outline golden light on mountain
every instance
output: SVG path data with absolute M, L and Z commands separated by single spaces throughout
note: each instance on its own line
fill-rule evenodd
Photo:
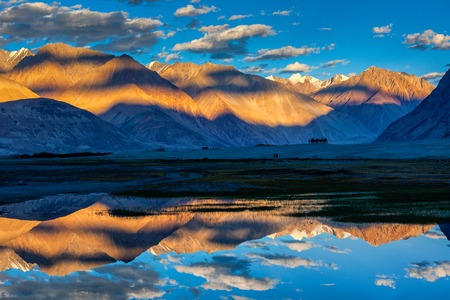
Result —
M 366 71 L 339 84 L 328 87 L 315 93 L 313 96 L 316 100 L 333 107 L 347 106 L 365 104 L 373 104 L 377 105 L 392 104 L 399 106 L 408 102 L 420 102 L 432 92 L 435 87 L 425 80 L 413 75 L 406 74 L 375 67 L 369 67 Z
M 290 90 L 283 85 L 260 77 L 242 73 L 231 66 L 216 65 L 209 63 L 198 65 L 190 63 L 176 63 L 172 65 L 164 67 L 158 64 L 151 65 L 159 74 L 189 94 L 199 106 L 203 114 L 208 118 L 212 120 L 224 115 L 231 114 L 250 124 L 270 126 L 305 126 L 315 119 L 332 111 L 330 107 L 321 104 L 307 96 Z
M 109 207 L 99 203 L 78 211 L 70 215 L 52 220 L 39 222 L 1 219 L 0 225 L 10 222 L 5 231 L 0 231 L 0 246 L 10 248 L 28 262 L 37 263 L 43 271 L 49 274 L 61 276 L 75 271 L 86 270 L 116 261 L 130 261 L 150 247 L 154 245 L 190 220 L 192 216 L 188 214 L 152 216 L 134 218 L 116 217 L 109 214 Z
M 87 110 L 96 114 L 101 114 L 118 104 L 135 104 L 147 106 L 153 105 L 188 113 L 194 115 L 198 114 L 197 106 L 189 96 L 162 78 L 156 73 L 149 70 L 128 56 L 123 56 L 114 58 L 95 70 L 83 76 L 72 86 L 60 94 L 54 95 L 56 99 L 67 102 L 76 106 Z
M 14 100 L 20 99 L 35 98 L 39 97 L 38 95 L 26 87 L 20 84 L 10 80 L 0 77 L 0 102 L 4 102 Z

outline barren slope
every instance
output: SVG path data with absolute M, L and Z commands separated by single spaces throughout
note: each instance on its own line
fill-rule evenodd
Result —
M 418 140 L 450 138 L 450 69 L 443 77 L 434 91 L 418 106 L 414 110 L 390 125 L 376 141 L 403 141 Z

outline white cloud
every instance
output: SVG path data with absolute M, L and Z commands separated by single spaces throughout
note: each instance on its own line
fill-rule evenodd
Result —
M 245 73 L 259 73 L 264 71 L 265 69 L 261 67 L 257 66 L 249 66 L 242 70 Z
M 281 11 L 277 11 L 273 12 L 273 15 L 284 16 L 289 16 L 292 12 L 292 10 L 285 10 Z
M 309 268 L 323 265 L 321 263 L 314 261 L 310 259 L 306 259 L 293 256 L 283 255 L 269 255 L 253 254 L 249 254 L 248 257 L 251 258 L 255 258 L 260 259 L 263 265 L 270 265 L 281 266 L 287 268 L 293 268 L 302 267 Z
M 442 78 L 445 74 L 444 72 L 441 73 L 437 72 L 430 72 L 432 73 L 428 73 L 421 76 L 422 79 L 429 80 L 433 80 Z
M 162 51 L 156 55 L 156 59 L 159 60 L 164 59 L 165 63 L 168 63 L 173 60 L 182 60 L 183 58 L 180 52 L 174 53 L 170 53 L 166 51 L 166 47 L 163 47 Z
M 0 35 L 8 38 L 0 42 L 0 46 L 13 43 L 27 42 L 31 44 L 44 41 L 55 42 L 63 41 L 76 44 L 76 46 L 85 46 L 95 42 L 97 50 L 143 52 L 147 51 L 156 43 L 158 38 L 164 36 L 158 31 L 153 31 L 163 24 L 160 20 L 148 18 L 130 18 L 127 12 L 119 11 L 104 13 L 81 8 L 77 6 L 71 7 L 62 6 L 58 3 L 49 4 L 39 2 L 25 3 L 6 8 L 0 11 Z
M 231 296 L 233 299 L 234 300 L 253 300 L 253 298 L 244 297 L 244 296 L 231 295 Z
M 178 8 L 175 12 L 173 16 L 180 17 L 191 17 L 206 14 L 211 12 L 215 12 L 218 10 L 217 9 L 214 5 L 209 7 L 205 5 L 201 6 L 197 8 L 190 4 L 186 5 L 188 6 Z
M 374 27 L 372 29 L 372 33 L 375 34 L 374 37 L 383 37 L 388 34 L 391 33 L 393 26 L 392 22 L 391 24 L 385 25 L 386 26 Z
M 288 58 L 308 55 L 312 53 L 320 53 L 321 48 L 317 47 L 311 47 L 305 46 L 298 48 L 290 46 L 280 48 L 276 49 L 262 49 L 258 51 L 256 56 L 248 56 L 244 58 L 244 61 L 251 62 L 262 60 L 271 60 Z
M 326 249 L 331 252 L 339 254 L 350 254 L 352 251 L 350 249 L 346 249 L 342 250 L 338 248 L 335 246 L 325 246 L 325 250 Z
M 326 27 L 321 27 L 323 28 L 319 28 L 319 30 L 324 31 L 332 31 L 332 28 Z
M 375 285 L 380 286 L 390 287 L 390 288 L 394 289 L 396 288 L 395 281 L 393 279 L 383 278 L 379 278 L 375 280 Z
M 146 299 L 161 298 L 163 295 L 164 297 L 165 292 L 161 291 L 156 291 L 145 288 L 141 288 L 141 289 L 134 290 L 128 293 L 127 297 L 134 299 Z
M 407 274 L 406 276 L 410 278 L 423 279 L 429 282 L 435 282 L 436 280 L 450 276 L 450 261 L 445 261 L 443 262 L 433 262 L 435 263 L 428 262 L 418 263 L 412 264 L 412 268 L 407 268 Z
M 247 14 L 249 15 L 232 15 L 228 20 L 230 21 L 234 20 L 238 20 L 246 18 L 252 17 L 255 15 L 251 14 Z
M 285 242 L 285 245 L 292 250 L 299 252 L 302 252 L 314 248 L 312 247 L 317 247 L 314 243 L 310 242 L 300 242 L 297 241 L 293 242 Z
M 211 264 L 201 263 L 188 266 L 175 266 L 176 270 L 181 273 L 191 274 L 195 276 L 203 278 L 208 282 L 201 287 L 210 290 L 221 290 L 230 291 L 234 288 L 245 290 L 264 291 L 272 289 L 276 285 L 277 281 L 266 278 L 253 278 L 247 275 L 235 274 L 232 273 L 230 268 L 225 265 L 210 263 Z
M 331 44 L 325 47 L 322 47 L 322 51 L 326 50 L 330 51 L 334 49 L 336 45 L 333 43 L 331 43 Z
M 438 50 L 450 50 L 450 36 L 442 34 L 437 33 L 430 29 L 425 31 L 422 33 L 418 33 L 408 34 L 404 36 L 404 44 L 410 45 L 409 48 L 414 49 L 418 49 L 425 50 L 429 49 Z
M 0 295 L 4 297 L 21 299 L 30 297 L 30 295 L 37 295 L 39 299 L 48 299 L 52 298 L 61 299 L 84 299 L 88 298 L 95 299 L 122 299 L 139 298 L 144 299 L 156 297 L 164 297 L 165 292 L 158 287 L 164 281 L 160 281 L 159 274 L 152 270 L 147 264 L 144 268 L 132 264 L 125 266 L 117 266 L 113 265 L 98 268 L 95 272 L 80 272 L 75 276 L 57 277 L 35 276 L 31 275 L 26 278 L 2 274 L 3 278 L 7 280 L 9 284 L 0 286 Z M 108 273 L 108 278 L 104 275 Z
M 440 230 L 431 229 L 431 230 L 423 234 L 426 237 L 432 239 L 446 239 L 446 237 L 442 231 Z M 441 73 L 434 72 L 430 73 L 429 73 L 422 76 L 420 77 L 426 80 L 436 80 L 441 79 L 441 77 L 445 75 L 445 73 Z
M 245 25 L 241 25 L 230 28 L 228 24 L 223 25 L 201 27 L 199 31 L 204 33 L 204 36 L 198 39 L 193 40 L 189 42 L 176 44 L 173 48 L 174 51 L 188 51 L 196 53 L 210 53 L 212 58 L 222 59 L 231 58 L 235 55 L 247 53 L 246 44 L 250 38 L 259 37 L 266 37 L 270 35 L 275 35 L 275 33 L 271 26 L 261 24 Z
M 6 7 L 14 5 L 21 3 L 26 2 L 26 0 L 7 0 L 5 1 L 0 1 L 0 6 L 6 6 Z
M 295 62 L 295 63 L 287 65 L 285 68 L 280 71 L 280 73 L 298 73 L 309 72 L 315 69 L 317 69 L 317 67 L 309 66 L 309 65 L 297 62 Z
M 271 69 L 267 69 L 263 71 L 263 73 L 268 74 L 273 74 L 277 72 L 278 72 L 277 68 L 273 68 Z
M 180 52 L 176 53 L 171 53 L 166 56 L 165 61 L 166 63 L 171 61 L 174 60 L 181 60 L 184 58 L 182 57 Z
M 335 60 L 329 61 L 321 65 L 322 68 L 332 68 L 336 66 L 338 64 L 347 65 L 350 61 L 346 59 L 337 59 L 339 60 Z

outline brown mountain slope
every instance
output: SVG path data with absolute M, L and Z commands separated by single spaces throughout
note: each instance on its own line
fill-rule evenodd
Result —
M 380 136 L 376 141 L 403 141 L 418 140 L 450 138 L 450 69 L 440 81 L 436 89 L 418 106 L 411 112 L 391 124 Z
M 307 96 L 288 89 L 282 84 L 259 77 L 242 73 L 231 66 L 216 65 L 209 63 L 198 65 L 190 63 L 176 63 L 166 68 L 160 68 L 160 75 L 170 81 L 190 95 L 199 105 L 204 115 L 211 119 L 228 114 L 232 114 L 242 120 L 250 124 L 272 126 L 292 126 L 296 125 L 305 126 L 317 118 L 329 113 L 332 109 L 315 101 Z
M 374 246 L 380 245 L 399 240 L 419 236 L 430 229 L 435 225 L 395 224 L 353 224 L 322 221 L 316 219 L 298 218 L 284 216 L 270 215 L 246 211 L 238 213 L 225 213 L 221 212 L 198 214 L 182 227 L 149 250 L 153 253 L 159 254 L 171 251 L 178 253 L 193 253 L 199 251 L 215 252 L 221 250 L 232 249 L 244 242 L 261 238 L 267 236 L 275 237 L 289 235 L 297 239 L 311 238 L 324 233 L 332 234 L 338 238 L 357 237 Z
M 60 92 L 66 89 L 75 83 L 80 76 L 103 64 L 114 57 L 113 56 L 89 49 L 81 48 L 75 48 L 62 43 L 49 44 L 39 49 L 35 56 L 26 57 L 13 69 L 4 76 L 26 86 L 35 92 L 43 96 L 52 97 L 54 93 Z
M 417 76 L 396 72 L 374 67 L 370 67 L 366 71 L 339 84 L 332 85 L 315 93 L 313 97 L 320 102 L 330 106 L 359 120 L 369 128 L 378 134 L 383 130 L 391 123 L 412 110 L 426 97 L 427 97 L 435 87 Z
M 107 198 L 87 207 L 65 216 L 43 221 L 29 221 L 0 218 L 0 225 L 5 226 L 0 232 L 0 249 L 1 269 L 18 268 L 26 268 L 30 264 L 38 264 L 41 270 L 52 275 L 64 275 L 75 271 L 89 269 L 120 260 L 126 262 L 130 261 L 148 249 L 156 255 L 172 251 L 179 253 L 193 253 L 199 251 L 215 252 L 221 250 L 232 249 L 244 242 L 269 236 L 274 237 L 289 235 L 298 240 L 309 238 L 325 233 L 341 238 L 357 237 L 374 246 L 421 235 L 435 225 L 397 224 L 363 224 L 339 223 L 323 219 L 290 217 L 284 214 L 292 210 L 292 206 L 287 206 L 278 211 L 245 210 L 240 212 L 233 211 L 195 212 L 197 208 L 201 208 L 239 205 L 239 199 L 235 204 L 212 199 L 204 200 L 190 200 L 182 204 L 175 202 L 170 205 L 163 205 L 167 211 L 160 214 L 140 215 L 134 216 L 133 211 L 140 212 L 149 204 L 148 210 L 154 212 L 155 206 L 147 201 L 124 199 L 115 204 L 115 198 Z M 33 207 L 31 211 L 47 207 Z M 123 211 L 123 205 L 127 205 L 127 211 Z
M 30 90 L 26 87 L 20 84 L 5 78 L 0 77 L 0 102 L 4 102 L 14 100 L 32 98 L 38 98 L 39 96 L 35 93 Z
M 102 114 L 118 104 L 140 105 L 149 106 L 153 105 L 177 111 L 184 112 L 194 115 L 198 114 L 197 104 L 186 94 L 168 81 L 162 78 L 155 72 L 151 71 L 137 62 L 129 56 L 124 55 L 112 59 L 103 65 L 83 76 L 79 77 L 78 82 L 63 92 L 53 95 L 56 99 L 67 102 L 96 114 Z
M 70 215 L 53 220 L 40 222 L 37 226 L 20 236 L 0 243 L 1 247 L 12 250 L 8 253 L 18 255 L 27 262 L 38 264 L 41 270 L 49 274 L 62 276 L 75 271 L 86 270 L 120 260 L 128 262 L 170 234 L 190 219 L 190 214 L 178 215 L 152 216 L 135 218 L 123 218 L 112 216 L 108 213 L 109 207 L 99 203 L 78 211 Z M 19 223 L 20 228 L 24 227 Z
M 389 104 L 402 105 L 415 102 L 419 102 L 429 95 L 435 87 L 425 80 L 413 75 L 391 71 L 374 67 L 370 67 L 362 73 L 347 80 L 339 84 L 330 86 L 315 93 L 314 98 L 321 102 L 336 108 L 344 106 L 354 106 L 364 104 L 373 104 L 378 105 Z

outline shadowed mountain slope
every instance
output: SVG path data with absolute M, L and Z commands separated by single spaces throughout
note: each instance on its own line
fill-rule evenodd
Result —
M 391 124 L 380 136 L 376 141 L 403 141 L 418 140 L 435 139 L 450 138 L 450 70 L 448 70 L 434 91 L 418 106 L 411 112 Z
M 362 73 L 347 80 L 339 84 L 332 85 L 315 93 L 313 97 L 320 102 L 330 106 L 341 112 L 347 114 L 360 121 L 376 134 L 380 133 L 391 123 L 412 110 L 426 97 L 427 97 L 435 87 L 417 76 L 396 72 L 374 67 L 371 67 Z
M 98 151 L 116 151 L 143 148 L 142 144 L 126 133 L 88 112 L 62 102 L 39 98 L 37 99 L 19 100 L 7 102 L 0 104 L 0 153 L 5 154 L 19 153 L 56 152 L 60 153 L 69 152 Z
M 305 95 L 293 92 L 282 85 L 265 79 L 261 77 L 242 73 L 231 66 L 216 65 L 209 63 L 198 65 L 190 63 L 177 63 L 161 70 L 160 75 L 167 79 L 190 95 L 200 106 L 203 113 L 207 118 L 212 119 L 231 113 L 245 122 L 257 125 L 274 126 L 305 126 L 318 117 L 328 114 L 332 109 L 317 102 Z
M 341 239 L 352 237 L 361 239 L 372 245 L 376 246 L 421 235 L 431 229 L 435 225 L 367 223 L 361 224 L 333 222 L 325 219 L 303 218 L 287 216 L 280 212 L 260 210 L 256 211 L 245 210 L 240 212 L 223 210 L 214 212 L 192 211 L 213 204 L 224 205 L 223 200 L 194 200 L 153 202 L 144 199 L 111 197 L 104 194 L 90 195 L 59 195 L 45 201 L 37 200 L 7 206 L 6 217 L 0 217 L 0 224 L 8 226 L 0 229 L 0 269 L 7 270 L 12 268 L 26 270 L 37 264 L 41 270 L 48 274 L 61 276 L 75 271 L 86 270 L 118 261 L 129 262 L 142 253 L 147 250 L 156 255 L 167 252 L 184 253 L 192 253 L 200 251 L 213 252 L 232 249 L 243 243 L 268 236 L 272 238 L 289 235 L 295 240 L 300 241 L 326 233 Z M 79 204 L 79 208 L 58 217 L 40 218 L 33 220 L 32 210 L 38 213 L 62 206 L 66 201 Z M 17 218 L 25 204 L 29 208 L 28 221 Z M 149 210 L 154 213 L 133 216 L 133 212 L 137 213 Z M 308 249 L 297 243 L 299 251 Z M 167 208 L 166 212 L 157 211 L 162 208 Z M 285 207 L 289 212 L 293 209 Z M 88 199 L 94 202 L 88 204 Z
M 112 59 L 103 65 L 97 68 L 88 74 L 81 76 L 75 84 L 63 92 L 55 96 L 56 99 L 64 101 L 97 114 L 103 113 L 117 104 L 130 104 L 153 105 L 188 113 L 194 115 L 198 114 L 197 104 L 187 95 L 175 86 L 152 71 L 137 62 L 129 56 L 124 55 Z
M 245 74 L 230 66 L 215 65 L 210 63 L 199 65 L 188 63 L 176 63 L 172 65 L 166 65 L 158 63 L 153 63 L 148 66 L 159 72 L 161 76 L 167 79 L 190 95 L 199 106 L 200 110 L 209 122 L 201 120 L 202 125 L 207 127 L 209 132 L 221 132 L 218 138 L 225 137 L 224 140 L 234 136 L 234 145 L 250 145 L 249 139 L 259 138 L 260 143 L 272 143 L 277 144 L 306 142 L 310 138 L 316 136 L 327 137 L 339 142 L 360 141 L 370 141 L 370 134 L 366 128 L 357 122 L 349 121 L 331 108 L 318 102 L 307 96 L 289 89 L 283 84 L 267 80 L 261 77 Z

